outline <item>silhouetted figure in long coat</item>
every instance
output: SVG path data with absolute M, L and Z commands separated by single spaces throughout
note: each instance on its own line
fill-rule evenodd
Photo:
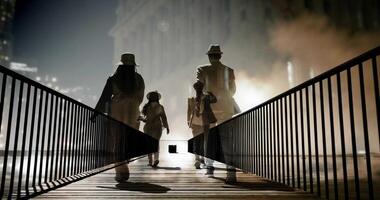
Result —
M 223 53 L 221 50 L 219 45 L 215 44 L 216 45 L 211 45 L 207 53 L 210 63 L 211 64 L 198 67 L 197 72 L 197 79 L 203 83 L 204 83 L 204 87 L 203 91 L 209 91 L 213 93 L 219 101 L 212 105 L 212 109 L 217 119 L 217 125 L 231 118 L 235 114 L 239 113 L 240 109 L 233 97 L 236 91 L 235 77 L 233 69 L 221 63 L 220 59 L 221 59 Z M 226 162 L 228 171 L 227 175 L 226 182 L 236 182 L 236 170 Z M 206 174 L 212 173 L 213 168 L 208 166 L 208 173 Z M 226 149 L 227 152 L 232 152 L 232 149 Z
M 145 87 L 144 81 L 141 75 L 136 72 L 135 54 L 126 53 L 121 56 L 122 64 L 118 66 L 117 70 L 112 76 L 108 78 L 100 98 L 95 108 L 97 111 L 108 113 L 114 118 L 138 130 L 140 123 L 137 119 L 140 114 L 139 107 L 143 100 Z M 115 179 L 120 182 L 125 181 L 129 178 L 129 171 L 127 165 L 123 165 L 115 168 L 116 172 L 116 176 Z M 118 132 L 115 127 L 111 127 L 112 140 L 115 148 L 120 146 L 120 141 L 117 136 Z

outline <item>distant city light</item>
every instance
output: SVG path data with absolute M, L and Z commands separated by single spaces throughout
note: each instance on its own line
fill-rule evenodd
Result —
M 38 70 L 38 68 L 36 67 L 30 67 L 25 63 L 11 62 L 10 64 L 10 68 L 13 70 L 17 71 L 30 72 L 37 72 Z
M 293 63 L 290 61 L 288 61 L 287 64 L 288 80 L 289 86 L 292 87 L 293 85 Z
M 37 81 L 41 81 L 41 77 L 37 76 L 36 79 Z
M 52 82 L 57 82 L 57 78 L 56 77 L 52 77 Z

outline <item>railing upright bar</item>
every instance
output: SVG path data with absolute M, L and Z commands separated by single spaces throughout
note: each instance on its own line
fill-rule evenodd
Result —
M 320 182 L 320 174 L 319 155 L 319 151 L 318 144 L 319 146 L 318 139 L 318 130 L 317 117 L 316 98 L 316 91 L 315 84 L 313 84 L 312 87 L 312 96 L 313 114 L 313 119 L 314 125 L 313 123 L 314 131 L 314 137 L 315 153 L 316 167 L 317 191 L 317 195 L 320 196 L 321 196 Z
M 50 148 L 51 153 L 50 160 L 48 158 L 47 161 L 50 162 L 49 179 L 48 181 L 50 182 L 53 180 L 54 162 L 55 143 L 56 137 L 55 137 L 57 133 L 56 130 L 57 115 L 58 109 L 58 97 L 54 95 L 53 94 L 54 103 L 51 109 L 52 109 L 53 115 L 52 114 L 50 119 L 49 126 L 49 131 L 52 135 L 48 137 L 51 138 L 51 150 Z
M 285 152 L 284 148 L 285 144 L 284 137 L 284 113 L 283 98 L 280 98 L 280 119 L 281 143 L 281 158 L 282 176 L 282 183 L 285 184 L 286 184 L 286 182 L 285 175 L 286 177 L 285 170 Z
M 326 136 L 325 121 L 324 102 L 324 96 L 323 83 L 322 79 L 319 83 L 320 104 L 321 122 L 322 141 L 323 156 L 324 168 L 324 175 L 325 195 L 326 199 L 329 199 L 329 185 L 328 170 L 327 165 L 328 167 L 327 154 L 327 147 Z
M 273 107 L 273 103 L 270 103 L 269 105 L 270 123 L 270 155 L 270 179 L 273 180 L 274 180 L 274 165 L 273 161 L 274 157 L 273 151 L 273 147 L 274 139 L 273 141 L 274 130 L 274 126 Z
M 82 107 L 78 106 L 79 113 L 78 126 L 78 139 L 77 156 L 77 163 L 75 166 L 76 174 L 81 173 L 81 167 L 83 164 L 82 160 L 83 144 L 84 126 L 83 122 L 84 118 L 84 115 Z
M 60 171 L 59 162 L 59 158 L 61 154 L 60 149 L 61 140 L 62 128 L 62 120 L 64 99 L 63 99 L 59 97 L 59 103 L 58 116 L 58 120 L 57 133 L 56 146 L 55 161 L 54 180 L 56 180 L 60 178 L 59 171 Z
M 74 104 L 74 130 L 72 131 L 73 133 L 73 142 L 72 155 L 71 170 L 71 174 L 77 174 L 76 167 L 78 165 L 77 161 L 77 157 L 79 140 L 80 131 L 78 127 L 79 119 L 79 112 L 78 107 L 80 107 L 76 104 Z
M 4 153 L 3 169 L 2 173 L 1 186 L 0 190 L 1 192 L 0 196 L 1 198 L 4 194 L 5 188 L 6 175 L 8 163 L 7 165 L 9 149 L 10 142 L 11 132 L 12 119 L 14 102 L 15 90 L 15 80 L 16 79 L 12 78 L 11 92 L 10 97 L 10 103 L 8 117 L 8 122 L 7 129 L 5 146 Z M 4 101 L 4 99 L 1 100 Z
M 285 116 L 285 138 L 286 158 L 286 171 L 287 181 L 287 185 L 290 185 L 290 178 L 289 159 L 289 139 L 288 124 L 289 120 L 288 119 L 288 102 L 287 100 L 288 96 L 285 96 L 284 98 Z
M 337 76 L 337 86 L 338 106 L 339 119 L 340 131 L 341 148 L 342 160 L 343 170 L 344 190 L 345 199 L 349 199 L 348 183 L 347 172 L 346 156 L 345 139 L 343 116 L 342 96 L 341 80 L 340 73 L 338 73 Z
M 38 170 L 37 172 L 38 164 L 38 156 L 40 143 L 41 129 L 41 122 L 43 105 L 43 94 L 44 94 L 43 90 L 40 89 L 39 99 L 38 110 L 38 115 L 36 135 L 36 143 L 34 157 L 33 177 L 32 184 L 34 186 L 36 186 L 37 176 Z M 40 185 L 39 181 L 38 184 Z M 36 189 L 35 187 L 34 189 Z
M 83 128 L 81 141 L 82 145 L 81 149 L 81 172 L 84 172 L 86 168 L 87 160 L 85 156 L 88 154 L 86 154 L 87 148 L 87 143 L 88 139 L 87 134 L 88 129 L 87 128 L 87 124 L 89 115 L 87 115 L 87 110 L 83 109 L 82 112 L 82 128 Z
M 269 105 L 267 105 L 265 106 L 266 114 L 266 159 L 267 165 L 266 163 L 267 175 L 268 180 L 270 177 L 270 167 L 271 169 L 270 162 L 270 135 L 269 114 Z
M 68 101 L 67 100 L 66 115 L 65 120 L 65 124 L 64 141 L 63 139 L 64 147 L 63 166 L 63 177 L 65 177 L 67 176 L 66 173 L 68 166 L 68 157 L 69 135 L 69 131 L 70 125 L 69 127 L 70 120 L 70 116 L 71 112 L 70 112 L 72 105 L 72 103 Z
M 262 121 L 263 121 L 261 115 L 262 117 L 262 110 L 260 107 L 258 111 L 259 128 L 258 132 L 259 134 L 259 175 L 262 176 L 263 176 L 263 164 L 262 160 L 263 156 L 263 152 L 262 149 L 263 151 L 262 145 L 263 147 L 262 137 L 263 135 L 262 130 L 263 132 Z
M 363 67 L 361 62 L 359 65 L 359 73 L 360 89 L 362 110 L 363 130 L 364 133 L 365 151 L 367 170 L 368 191 L 369 199 L 374 199 L 373 186 L 372 173 L 370 149 L 369 137 L 368 128 L 367 113 L 366 104 L 365 89 L 363 73 Z
M 28 123 L 29 111 L 30 98 L 31 88 L 30 84 L 27 84 L 27 89 L 25 109 L 24 119 L 23 132 L 23 136 L 21 149 L 20 162 L 19 173 L 17 191 L 17 198 L 19 199 L 21 195 L 22 183 L 24 167 L 24 161 L 26 144 L 27 132 Z
M 37 95 L 37 89 L 38 88 L 34 87 L 33 98 L 32 112 L 31 119 L 31 123 L 29 139 L 28 158 L 27 166 L 26 171 L 27 169 L 25 185 L 25 189 L 28 195 L 29 189 L 29 178 L 32 172 L 31 161 L 32 163 L 32 156 L 33 144 L 35 119 L 36 118 L 35 113 L 36 113 Z
M 300 163 L 299 146 L 298 121 L 298 114 L 297 110 L 298 106 L 297 101 L 298 103 L 297 96 L 297 92 L 295 92 L 294 95 L 294 101 L 295 119 L 295 138 L 296 156 L 297 174 L 297 188 L 301 188 L 301 184 L 300 167 Z
M 291 93 L 289 96 L 289 109 L 290 127 L 290 146 L 291 156 L 290 154 L 291 162 L 291 168 L 292 184 L 293 189 L 295 186 L 295 173 L 294 156 L 294 141 L 293 132 L 293 106 L 292 108 L 293 100 L 293 96 Z
M 347 78 L 348 92 L 349 108 L 350 122 L 351 142 L 352 146 L 353 162 L 354 167 L 352 168 L 354 169 L 355 185 L 356 199 L 360 199 L 360 187 L 358 165 L 357 151 L 356 136 L 355 121 L 354 112 L 353 101 L 352 82 L 351 70 L 350 68 L 346 70 L 347 72 Z
M 1 91 L 0 108 L 0 127 L 2 126 L 4 102 L 6 89 L 7 75 L 3 73 L 2 76 L 2 87 Z M 0 198 L 2 198 L 4 194 L 5 184 L 5 176 L 3 180 L 3 176 L 1 177 L 0 194 Z M 0 130 L 0 134 L 3 134 L 2 131 L 3 130 Z M 4 169 L 4 166 L 3 167 Z
M 338 194 L 338 190 L 337 173 L 336 154 L 335 144 L 335 140 L 334 121 L 334 114 L 333 109 L 332 92 L 331 79 L 330 77 L 326 80 L 328 80 L 328 99 L 330 119 L 330 124 L 331 142 L 332 153 L 333 165 L 333 170 L 334 188 L 334 193 L 335 199 L 338 199 L 339 195 Z
M 67 172 L 68 176 L 69 176 L 73 175 L 73 171 L 74 167 L 73 168 L 74 161 L 75 143 L 75 137 L 76 133 L 75 126 L 76 118 L 75 120 L 76 115 L 75 111 L 76 105 L 75 103 L 72 103 L 71 110 L 70 124 L 69 139 L 70 142 L 69 143 L 68 158 L 69 156 L 68 163 L 68 168 Z
M 309 103 L 310 105 L 309 98 L 309 91 L 308 87 L 305 88 L 306 106 L 306 110 L 307 130 L 307 135 L 308 153 L 308 165 L 309 177 L 310 193 L 314 193 L 313 176 L 312 157 L 311 137 L 310 122 L 310 108 Z
M 279 100 L 276 101 L 277 117 L 277 153 L 278 157 L 277 155 L 278 172 L 278 181 L 281 182 L 281 162 L 279 161 L 281 161 L 280 157 L 281 159 L 280 146 L 280 122 L 279 120 L 280 116 L 279 118 L 280 113 L 279 106 Z
M 306 191 L 307 191 L 307 187 L 306 172 L 306 165 L 305 161 L 306 157 L 305 154 L 305 150 L 304 127 L 304 122 L 303 99 L 303 94 L 301 89 L 300 91 L 300 116 L 301 122 L 300 120 L 301 132 L 301 146 L 302 156 L 302 160 L 303 182 L 303 190 Z
M 59 168 L 59 174 L 58 178 L 60 179 L 64 177 L 63 175 L 63 171 L 65 168 L 63 161 L 64 157 L 65 141 L 65 128 L 67 112 L 68 102 L 67 100 L 64 100 L 63 103 L 62 116 L 61 114 L 62 122 L 61 126 L 60 143 L 62 145 L 60 145 Z
M 13 196 L 14 183 L 16 166 L 17 156 L 17 150 L 19 138 L 20 134 L 21 136 L 20 129 L 20 123 L 22 106 L 23 90 L 24 83 L 22 82 L 20 82 L 19 89 L 19 93 L 17 103 L 18 101 L 17 108 L 16 125 L 15 130 L 15 134 L 12 159 L 10 182 L 9 189 L 8 195 L 9 194 L 8 198 Z
M 42 127 L 41 144 L 40 160 L 39 167 L 39 175 L 38 182 L 40 186 L 42 184 L 42 180 L 43 172 L 42 174 L 43 169 L 44 153 L 45 137 L 46 133 L 46 128 L 47 112 L 48 108 L 49 96 L 47 92 L 45 92 L 45 96 L 43 117 Z
M 47 145 L 46 150 L 47 148 L 46 156 L 45 173 L 45 175 L 44 182 L 48 182 L 49 166 L 50 152 L 52 151 L 51 147 L 52 137 L 52 125 L 54 106 L 54 101 L 55 97 L 52 93 L 50 96 L 50 102 L 49 117 L 48 132 Z M 51 167 L 50 170 L 51 172 Z
M 379 145 L 380 143 L 380 99 L 379 82 L 377 64 L 376 56 L 375 55 L 372 59 L 372 69 L 374 85 L 375 100 L 376 104 L 376 108 L 377 124 L 377 128 L 379 136 Z
M 91 144 L 90 135 L 90 127 L 91 125 L 88 119 L 90 115 L 89 111 L 86 111 L 86 130 L 87 128 L 86 132 L 86 136 L 85 143 L 86 143 L 85 150 L 85 155 L 86 153 L 85 159 L 86 157 L 85 167 L 84 171 L 86 171 L 90 169 L 90 142 Z
M 83 164 L 80 162 L 81 150 L 81 139 L 83 134 L 82 125 L 82 113 L 81 108 L 78 104 L 77 107 L 77 111 L 76 126 L 77 126 L 76 130 L 77 136 L 76 140 L 77 140 L 76 144 L 75 153 L 74 172 L 74 174 L 76 174 L 80 173 L 79 166 L 79 165 Z

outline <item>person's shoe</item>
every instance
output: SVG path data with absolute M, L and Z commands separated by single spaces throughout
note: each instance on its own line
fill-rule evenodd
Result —
M 147 166 L 152 166 L 152 163 L 148 163 Z
M 237 182 L 236 177 L 228 177 L 228 175 L 225 181 L 226 184 L 232 184 Z
M 196 169 L 201 169 L 201 166 L 200 168 L 201 164 L 199 161 L 196 161 L 194 165 Z
M 227 168 L 227 176 L 225 182 L 227 184 L 232 184 L 237 182 L 236 173 L 236 169 L 234 168 Z
M 205 175 L 209 175 L 207 176 L 212 177 L 214 174 L 214 167 L 210 166 L 212 167 L 207 167 L 207 170 Z
M 154 168 L 156 168 L 158 166 L 159 162 L 157 159 L 152 166 Z

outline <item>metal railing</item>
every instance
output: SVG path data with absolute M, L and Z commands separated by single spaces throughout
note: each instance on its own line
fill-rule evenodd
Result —
M 112 164 L 120 162 L 156 151 L 158 144 L 157 140 L 103 114 L 79 102 L 12 71 L 0 65 L 0 125 L 1 129 L 0 136 L 0 165 L 1 171 L 0 198 L 26 198 L 55 188 L 114 166 Z M 95 112 L 97 117 L 92 118 Z
M 380 161 L 379 157 L 380 109 L 378 60 L 380 52 L 380 47 L 378 47 L 309 80 L 217 126 L 209 130 L 206 157 L 213 159 L 286 185 L 316 194 L 321 197 L 328 199 L 380 199 L 380 194 L 374 192 L 380 190 Z M 189 140 L 189 152 L 200 155 L 204 155 L 203 142 L 203 134 Z

